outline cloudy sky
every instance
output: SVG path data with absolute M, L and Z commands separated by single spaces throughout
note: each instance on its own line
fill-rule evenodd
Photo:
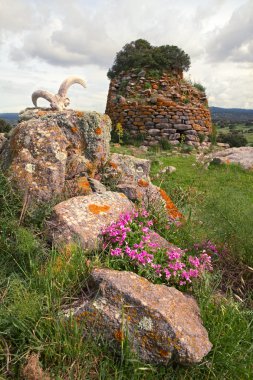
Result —
M 38 89 L 45 89 L 56 93 L 60 84 L 67 76 L 76 75 L 87 80 L 87 90 L 76 84 L 70 89 L 71 107 L 79 109 L 104 112 L 109 82 L 106 76 L 107 70 L 112 64 L 116 53 L 128 42 L 141 38 L 148 40 L 153 45 L 177 45 L 191 56 L 191 69 L 184 75 L 194 81 L 202 83 L 206 88 L 210 105 L 225 107 L 253 108 L 253 0 L 36 0 L 0 0 L 0 112 L 17 112 L 31 105 L 31 93 Z M 39 106 L 47 106 L 47 102 L 39 99 Z

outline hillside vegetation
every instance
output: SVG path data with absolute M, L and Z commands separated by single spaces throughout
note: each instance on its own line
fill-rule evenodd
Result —
M 153 180 L 167 191 L 185 217 L 184 223 L 177 229 L 164 230 L 162 221 L 156 225 L 158 230 L 166 239 L 182 248 L 210 240 L 219 248 L 220 255 L 214 261 L 215 270 L 187 290 L 197 298 L 201 311 L 201 316 L 214 348 L 201 364 L 190 367 L 175 365 L 167 367 L 145 365 L 130 354 L 126 345 L 122 345 L 121 355 L 117 355 L 102 341 L 94 341 L 93 335 L 83 338 L 82 327 L 73 320 L 62 319 L 62 307 L 71 303 L 81 291 L 92 267 L 108 264 L 103 252 L 92 252 L 87 256 L 78 247 L 72 250 L 71 255 L 53 250 L 43 236 L 44 219 L 49 215 L 53 203 L 44 205 L 41 209 L 26 209 L 17 193 L 13 191 L 4 176 L 0 176 L 0 221 L 1 225 L 0 248 L 0 295 L 1 299 L 0 312 L 0 347 L 1 379 L 20 379 L 25 373 L 28 379 L 146 379 L 252 379 L 253 345 L 253 320 L 252 316 L 253 298 L 252 290 L 253 276 L 253 241 L 252 237 L 253 211 L 252 172 L 247 172 L 236 166 L 211 166 L 207 169 L 196 161 L 194 155 L 184 154 L 172 154 L 168 151 L 154 150 L 144 153 L 134 147 L 112 147 L 112 150 L 122 153 L 133 154 L 151 159 Z M 163 174 L 160 170 L 168 165 L 173 165 L 178 169 L 172 174 Z M 40 377 L 31 376 L 35 367 Z

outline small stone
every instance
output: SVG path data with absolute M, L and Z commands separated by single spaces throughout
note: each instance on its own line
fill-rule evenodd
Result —
M 143 145 L 142 144 L 139 148 L 141 151 L 146 152 L 148 151 L 148 147 Z
M 172 145 L 176 145 L 180 144 L 179 140 L 170 140 L 170 144 Z
M 158 129 L 149 129 L 148 132 L 150 135 L 155 135 L 160 133 L 160 130 Z
M 180 131 L 183 131 L 191 129 L 191 126 L 190 125 L 182 124 L 174 124 L 174 128 Z
M 161 173 L 166 174 L 170 174 L 176 171 L 176 168 L 173 166 L 169 166 L 165 167 L 165 168 L 161 170 Z

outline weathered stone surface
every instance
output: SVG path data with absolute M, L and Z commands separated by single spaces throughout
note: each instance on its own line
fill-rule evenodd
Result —
M 105 186 L 99 181 L 93 178 L 88 178 L 88 180 L 92 189 L 95 193 L 99 193 L 101 194 L 106 192 L 107 190 Z
M 91 274 L 89 289 L 96 296 L 85 301 L 81 300 L 70 309 L 65 311 L 65 315 L 72 314 L 77 321 L 81 321 L 85 324 L 88 331 L 92 331 L 96 336 L 101 336 L 119 349 L 123 340 L 128 338 L 131 349 L 136 352 L 143 361 L 156 364 L 166 364 L 173 360 L 184 364 L 200 362 L 212 347 L 205 329 L 202 323 L 198 306 L 193 298 L 182 293 L 174 288 L 163 285 L 154 285 L 147 280 L 131 272 L 123 272 L 106 269 L 94 269 Z
M 230 148 L 230 145 L 226 143 L 219 143 L 219 141 L 216 145 L 219 147 L 223 148 L 227 149 L 225 148 Z
M 123 193 L 106 192 L 101 194 L 96 193 L 86 196 L 80 196 L 72 198 L 60 203 L 54 207 L 52 217 L 47 226 L 47 233 L 55 245 L 65 245 L 71 242 L 78 242 L 84 249 L 93 250 L 101 248 L 101 231 L 119 218 L 120 214 L 132 211 L 133 209 L 133 205 Z
M 253 147 L 241 147 L 237 148 L 232 148 L 219 151 L 205 157 L 209 160 L 213 162 L 220 163 L 231 164 L 229 163 L 237 164 L 241 165 L 244 169 L 253 169 Z
M 191 135 L 186 135 L 185 137 L 185 141 L 194 141 L 198 142 L 198 140 L 199 140 L 197 136 L 195 135 L 189 134 Z
M 37 109 L 28 109 L 20 115 L 21 121 L 13 131 L 8 141 L 5 145 L 0 155 L 0 160 L 3 170 L 7 172 L 10 177 L 19 189 L 24 192 L 28 191 L 32 197 L 41 200 L 46 200 L 50 199 L 56 195 L 62 193 L 65 187 L 65 180 L 72 180 L 81 176 L 92 177 L 99 169 L 108 158 L 109 152 L 110 130 L 111 126 L 109 117 L 105 115 L 101 115 L 95 112 L 84 112 L 68 110 L 62 111 L 57 111 Z
M 180 144 L 179 140 L 170 140 L 170 144 L 172 145 L 176 145 Z
M 148 134 L 152 136 L 157 134 L 161 132 L 160 131 L 159 129 L 149 129 L 148 133 L 150 133 Z
M 150 167 L 150 161 L 146 159 L 140 159 L 130 155 L 118 154 L 115 153 L 111 155 L 110 162 L 115 169 L 120 171 L 122 175 L 120 180 L 123 182 L 129 182 L 129 183 L 138 181 L 140 179 L 150 181 L 149 177 Z
M 151 183 L 149 175 L 150 168 L 150 164 L 149 160 L 141 159 L 132 156 L 114 153 L 111 157 L 108 168 L 105 171 L 103 175 L 104 181 L 107 182 L 109 178 L 113 183 L 115 189 L 125 194 L 130 200 L 134 201 L 138 200 L 146 207 L 160 207 L 167 210 L 168 215 L 174 219 L 182 218 L 182 214 L 177 209 L 167 194 L 161 189 Z
M 184 124 L 174 124 L 174 128 L 179 131 L 183 131 L 190 130 L 191 128 L 191 126 Z

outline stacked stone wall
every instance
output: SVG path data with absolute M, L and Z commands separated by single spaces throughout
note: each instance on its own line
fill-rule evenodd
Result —
M 199 135 L 209 135 L 211 128 L 211 118 L 205 93 L 197 89 L 189 83 L 183 80 L 180 75 L 174 75 L 166 73 L 158 80 L 154 80 L 143 71 L 140 76 L 133 72 L 124 74 L 111 81 L 108 95 L 106 113 L 111 117 L 113 128 L 118 123 L 122 124 L 124 131 L 127 131 L 133 138 L 141 134 L 143 137 L 145 145 L 154 145 L 158 144 L 160 140 L 164 139 L 175 145 L 183 141 L 189 145 L 199 145 Z

